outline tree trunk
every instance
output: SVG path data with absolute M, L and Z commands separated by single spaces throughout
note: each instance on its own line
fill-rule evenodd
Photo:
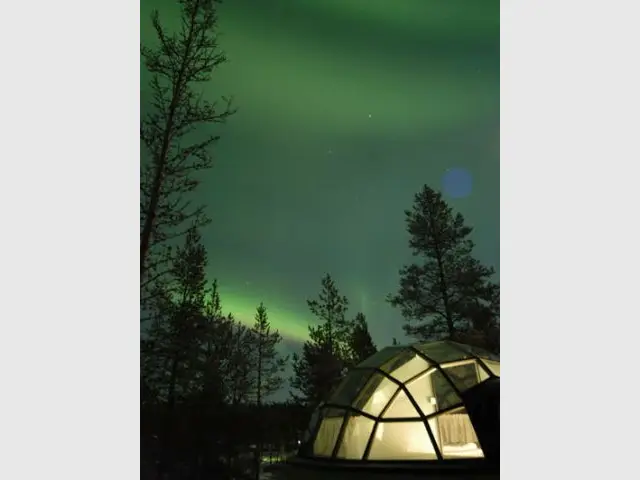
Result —
M 440 249 L 436 249 L 436 253 L 439 277 L 440 279 L 440 288 L 442 296 L 449 337 L 453 337 L 455 334 L 455 329 L 453 321 L 453 317 L 449 303 L 449 296 L 447 290 L 447 285 L 444 273 L 444 268 L 442 260 L 442 256 L 439 250 Z
M 163 470 L 170 473 L 173 472 L 174 464 L 174 448 L 175 418 L 175 394 L 177 378 L 178 362 L 179 360 L 176 354 L 172 360 L 167 396 L 167 409 L 166 416 L 164 420 L 164 434 L 161 442 L 163 452 L 162 459 L 164 466 Z
M 259 333 L 258 351 L 257 374 L 257 390 L 256 394 L 257 412 L 258 420 L 257 424 L 258 426 L 256 448 L 256 464 L 255 479 L 260 480 L 260 472 L 262 452 L 262 433 L 263 419 L 261 413 L 261 406 L 262 360 L 262 349 L 263 345 L 262 330 Z
M 193 43 L 193 39 L 195 16 L 198 10 L 197 6 L 193 12 L 191 18 L 190 27 L 180 68 L 173 88 L 172 97 L 163 134 L 162 146 L 158 157 L 153 160 L 157 162 L 149 204 L 145 211 L 145 219 L 141 235 L 140 256 L 140 271 L 141 281 L 145 271 L 146 261 L 150 245 L 151 235 L 158 205 L 160 200 L 160 194 L 164 172 L 167 160 L 175 115 L 176 110 L 178 106 L 180 96 L 184 87 L 186 65 Z

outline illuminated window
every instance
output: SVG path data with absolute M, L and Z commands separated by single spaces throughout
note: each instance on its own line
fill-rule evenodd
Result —
M 464 392 L 481 382 L 479 371 L 482 369 L 475 359 L 470 359 L 441 365 L 441 367 L 445 373 L 459 391 Z
M 386 406 L 391 398 L 399 388 L 397 384 L 377 372 L 372 377 L 361 394 L 353 405 L 364 412 L 374 416 L 378 416 Z
M 365 370 L 354 370 L 349 373 L 336 389 L 330 399 L 330 403 L 342 405 L 350 405 L 367 384 L 374 370 Z
M 489 360 L 483 360 L 483 362 L 491 371 L 495 376 L 500 377 L 500 363 L 495 361 Z
M 375 421 L 363 416 L 357 415 L 352 415 L 348 417 L 343 438 L 337 454 L 337 458 L 354 459 L 362 459 L 368 442 L 374 427 Z
M 462 403 L 461 399 L 449 380 L 444 375 L 440 370 L 433 368 L 417 378 L 406 384 L 406 387 L 414 399 L 425 416 L 432 414 L 440 410 L 446 409 Z
M 403 390 L 400 390 L 396 396 L 392 399 L 388 408 L 383 414 L 383 418 L 412 418 L 419 419 L 420 415 Z
M 435 417 L 434 419 L 438 427 L 440 442 L 439 446 L 444 459 L 467 458 L 483 458 L 483 453 L 466 409 L 463 407 L 458 409 L 447 411 Z
M 451 342 L 435 342 L 404 347 L 390 347 L 379 352 L 363 362 L 349 373 L 329 400 L 328 405 L 315 412 L 308 431 L 312 436 L 302 454 L 326 458 L 334 457 L 351 460 L 383 460 L 424 461 L 483 458 L 483 452 L 474 427 L 465 408 L 462 394 L 476 385 L 500 374 L 500 364 L 497 356 Z M 422 357 L 424 353 L 432 362 Z
M 436 459 L 437 456 L 433 445 L 422 421 L 417 421 L 413 422 L 400 422 L 378 423 L 376 430 L 377 430 L 372 443 L 368 458 L 372 460 L 399 460 L 422 459 Z
M 429 369 L 430 364 L 416 352 L 409 350 L 405 350 L 396 357 L 379 368 L 384 371 L 400 382 L 404 382 Z
M 331 457 L 343 422 L 344 421 L 345 411 L 334 409 L 326 409 L 325 411 L 313 445 L 313 452 L 315 456 L 327 457 Z

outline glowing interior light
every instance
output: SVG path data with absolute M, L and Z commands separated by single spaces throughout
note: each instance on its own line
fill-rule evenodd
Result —
M 384 431 L 384 424 L 380 423 L 377 426 L 375 436 L 377 440 L 381 440 L 383 439 Z
M 405 425 L 406 451 L 414 453 L 427 453 L 433 449 L 432 445 L 425 443 L 424 432 L 424 426 L 421 424 L 412 424 L 414 423 Z
M 468 443 L 468 444 L 457 446 L 459 445 L 445 445 L 443 448 L 443 454 L 450 458 L 458 457 L 463 458 L 481 458 L 484 456 L 481 448 L 475 443 Z
M 387 398 L 385 394 L 381 391 L 376 391 L 373 396 L 372 403 L 377 406 L 384 404 L 387 400 Z

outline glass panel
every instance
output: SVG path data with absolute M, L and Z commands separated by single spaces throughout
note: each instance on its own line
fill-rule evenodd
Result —
M 436 459 L 437 455 L 434 447 L 430 439 L 424 424 L 421 420 L 414 422 L 404 422 L 378 423 L 375 430 L 374 437 L 368 457 L 371 460 L 415 460 Z
M 489 378 L 490 378 L 490 376 L 485 369 L 479 363 L 477 366 L 477 370 L 479 377 L 479 383 L 483 382 Z M 483 361 L 486 362 L 486 361 L 487 360 Z
M 318 432 L 317 432 L 313 447 L 313 451 L 314 455 L 319 456 L 329 457 L 331 456 L 344 419 L 345 411 L 330 408 L 325 410 Z
M 435 370 L 432 376 L 433 389 L 435 390 L 435 396 L 437 400 L 437 410 L 441 410 L 449 408 L 457 404 L 462 403 L 462 400 L 451 384 L 440 371 Z
M 406 384 L 406 387 L 422 411 L 423 415 L 430 415 L 440 410 L 448 408 L 463 402 L 451 385 L 439 370 L 432 368 L 432 369 L 414 380 Z
M 444 363 L 471 358 L 472 358 L 472 355 L 466 351 L 456 347 L 456 345 L 452 342 L 441 341 L 437 342 L 432 342 L 413 345 L 416 349 L 432 360 L 438 363 Z
M 354 407 L 359 409 L 371 415 L 378 416 L 399 387 L 393 382 L 379 373 L 375 373 L 371 378 L 365 388 L 358 397 L 354 403 Z
M 441 366 L 445 373 L 453 382 L 460 392 L 464 392 L 479 383 L 478 368 L 482 368 L 477 366 L 477 360 L 469 360 L 471 361 L 456 362 L 455 364 L 445 365 L 447 364 Z
M 495 376 L 500 377 L 500 363 L 495 361 L 488 360 L 482 359 L 483 362 Z
M 422 372 L 426 371 L 431 365 L 421 357 L 414 351 L 410 350 L 404 350 L 391 360 L 381 367 L 381 370 L 385 371 L 398 380 L 403 383 Z
M 392 399 L 389 408 L 384 413 L 382 418 L 414 418 L 419 419 L 420 415 L 403 390 L 399 390 L 401 391 Z
M 305 442 L 309 441 L 310 437 L 314 430 L 318 421 L 320 418 L 320 409 L 319 407 L 314 410 L 314 411 L 311 417 L 308 428 L 305 432 L 302 440 Z
M 440 440 L 440 448 L 444 459 L 469 458 L 480 458 L 484 457 L 482 450 L 466 409 L 463 407 L 461 408 L 449 411 L 435 417 L 433 420 L 437 421 Z
M 337 458 L 352 459 L 362 459 L 365 450 L 373 429 L 375 422 L 369 418 L 359 415 L 352 415 L 348 417 L 344 435 L 337 454 Z
M 499 356 L 486 350 L 479 347 L 474 346 L 465 344 L 461 344 L 455 343 L 457 347 L 466 351 L 478 357 L 485 359 L 485 358 L 491 360 L 499 362 L 500 360 Z
M 331 396 L 330 403 L 342 405 L 351 405 L 354 400 L 366 385 L 374 370 L 352 370 L 347 375 L 343 381 L 339 385 L 333 395 Z
M 369 357 L 359 364 L 358 363 L 358 368 L 363 367 L 369 367 L 378 368 L 390 360 L 401 352 L 407 348 L 405 347 L 386 347 L 373 355 Z

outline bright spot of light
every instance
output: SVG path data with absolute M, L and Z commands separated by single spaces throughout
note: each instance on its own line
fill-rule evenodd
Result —
M 378 405 L 383 404 L 387 400 L 386 396 L 383 392 L 379 391 L 376 391 L 373 396 L 372 401 L 373 405 Z

